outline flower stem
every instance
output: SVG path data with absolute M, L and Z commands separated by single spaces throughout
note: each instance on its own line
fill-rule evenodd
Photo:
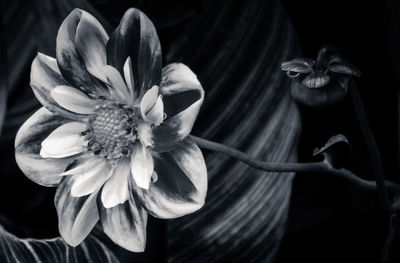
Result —
M 372 168 L 375 175 L 378 195 L 384 210 L 389 213 L 394 210 L 388 195 L 385 182 L 382 162 L 379 150 L 369 125 L 368 121 L 362 101 L 355 82 L 351 80 L 349 84 L 349 90 L 353 103 L 354 109 L 360 124 L 362 133 L 367 146 L 370 157 Z
M 390 258 L 389 258 L 393 243 L 394 240 L 399 226 L 399 219 L 397 214 L 392 214 L 390 218 L 390 226 L 387 237 L 384 244 L 381 255 L 381 263 L 385 263 L 389 262 Z
M 375 182 L 362 179 L 357 176 L 350 171 L 344 168 L 336 169 L 323 162 L 299 163 L 274 163 L 266 162 L 256 159 L 250 155 L 238 150 L 225 145 L 202 138 L 190 135 L 191 139 L 201 147 L 201 148 L 226 154 L 247 164 L 257 169 L 270 172 L 277 172 L 288 173 L 292 172 L 303 173 L 324 173 L 338 176 L 362 188 L 369 190 L 376 190 L 377 186 Z M 400 193 L 400 186 L 391 182 L 386 182 L 389 190 L 394 193 Z

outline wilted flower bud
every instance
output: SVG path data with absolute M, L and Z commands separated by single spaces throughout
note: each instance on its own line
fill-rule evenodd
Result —
M 291 94 L 294 100 L 307 106 L 316 108 L 327 107 L 342 101 L 347 93 L 349 80 L 353 76 L 360 77 L 360 71 L 354 66 L 348 62 L 342 57 L 337 49 L 331 46 L 324 46 L 320 50 L 316 61 L 305 58 L 297 58 L 287 62 L 283 62 L 281 66 L 282 70 L 287 72 L 287 75 L 292 79 L 291 88 Z
M 350 158 L 352 150 L 351 146 L 349 142 L 345 136 L 341 134 L 336 135 L 331 137 L 323 147 L 314 149 L 313 155 L 314 157 L 323 156 L 323 161 L 330 166 L 338 169 L 344 167 L 344 166 Z

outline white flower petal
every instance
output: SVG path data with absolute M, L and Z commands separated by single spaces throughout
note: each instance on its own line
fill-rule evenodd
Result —
M 137 129 L 137 133 L 141 143 L 145 146 L 147 147 L 152 146 L 152 140 L 151 135 L 152 137 L 151 131 L 151 127 L 150 123 L 142 121 L 139 121 L 138 127 Z
M 110 208 L 123 203 L 129 199 L 128 186 L 128 177 L 130 173 L 129 165 L 131 161 L 127 158 L 119 160 L 110 179 L 105 183 L 101 193 L 101 200 L 105 208 Z
M 110 92 L 111 93 L 119 97 L 122 101 L 133 102 L 133 98 L 130 94 L 126 85 L 121 75 L 118 70 L 111 66 L 107 65 L 106 65 L 101 68 L 102 75 L 99 78 L 105 83 L 106 83 L 109 88 Z
M 61 85 L 54 88 L 51 92 L 51 96 L 59 105 L 68 110 L 76 113 L 85 114 L 90 114 L 94 113 L 96 101 L 91 99 L 84 93 L 72 87 L 68 86 Z
M 160 152 L 167 152 L 174 148 L 176 144 L 185 139 L 190 133 L 204 99 L 204 91 L 195 74 L 185 65 L 178 63 L 170 64 L 163 68 L 162 80 L 160 84 L 160 94 L 163 96 L 164 110 L 168 118 L 164 120 L 162 124 L 152 129 L 152 134 L 153 150 Z
M 160 218 L 168 219 L 180 217 L 194 212 L 201 208 L 204 204 L 207 191 L 207 171 L 204 159 L 200 149 L 189 137 L 176 146 L 172 151 L 160 154 L 154 159 L 155 169 L 158 175 L 158 181 L 151 184 L 148 190 L 142 189 L 130 181 L 130 186 L 148 212 L 155 217 Z
M 92 193 L 100 189 L 105 182 L 112 174 L 110 167 L 104 159 L 100 160 L 92 161 L 92 165 L 88 170 L 84 170 L 80 173 L 74 173 L 74 178 L 71 190 L 71 195 L 75 197 L 79 197 L 87 195 Z
M 140 105 L 140 109 L 142 117 L 143 117 L 152 109 L 158 98 L 159 92 L 159 87 L 157 86 L 153 86 L 151 89 L 147 90 L 142 99 Z
M 130 56 L 129 56 L 126 61 L 123 68 L 124 73 L 124 77 L 129 91 L 133 99 L 135 99 L 135 90 L 134 77 L 132 69 L 132 64 Z
M 105 32 L 100 23 L 91 15 L 85 11 L 75 8 L 63 21 L 58 31 L 56 42 L 56 51 L 57 63 L 64 78 L 74 87 L 80 89 L 86 93 L 93 93 L 99 95 L 105 95 L 108 93 L 107 88 L 99 79 L 92 75 L 98 71 L 98 66 L 106 65 L 106 53 L 105 48 L 108 36 L 106 36 Z M 86 44 L 95 42 L 96 48 L 91 49 Z M 101 55 L 95 55 L 96 59 L 92 59 L 91 53 L 101 53 Z M 96 58 L 105 57 L 99 62 Z
M 84 173 L 93 168 L 96 166 L 100 165 L 104 160 L 104 159 L 96 157 L 90 156 L 91 157 L 81 158 L 76 160 L 69 166 L 72 166 L 71 169 L 67 170 L 59 175 L 59 176 L 63 176 L 80 174 Z
M 102 25 L 98 22 L 96 18 L 85 12 L 82 12 L 81 15 L 82 16 L 76 28 L 75 41 L 75 46 L 83 60 L 88 71 L 93 75 L 99 78 L 102 74 L 101 69 L 102 66 L 106 65 L 106 44 L 108 40 L 108 36 Z
M 62 237 L 68 244 L 75 247 L 81 243 L 88 235 L 99 220 L 99 216 L 96 202 L 98 193 L 97 191 L 85 197 L 75 197 L 71 195 L 71 188 L 73 177 L 67 176 L 68 177 L 63 177 L 61 182 L 57 189 L 57 191 L 54 200 L 57 211 L 58 217 L 59 230 Z
M 113 242 L 126 249 L 133 252 L 143 252 L 146 244 L 146 228 L 148 215 L 146 211 L 134 195 L 130 193 L 130 198 L 122 204 L 117 205 L 111 208 L 105 208 L 100 200 L 98 200 L 98 207 L 102 226 L 104 231 Z M 134 180 L 131 177 L 130 180 Z
M 27 120 L 20 128 L 15 139 L 15 158 L 18 165 L 27 177 L 38 184 L 46 186 L 57 186 L 62 177 L 58 176 L 67 168 L 68 164 L 74 161 L 75 157 L 71 157 L 55 159 L 42 158 L 39 154 L 42 142 L 50 133 L 50 132 L 64 124 L 70 122 L 71 120 L 52 113 L 44 107 L 42 107 Z
M 131 155 L 131 173 L 134 179 L 136 184 L 140 187 L 144 189 L 148 189 L 154 169 L 154 161 L 152 156 L 149 150 L 144 147 L 141 143 L 138 143 L 135 148 L 135 152 Z
M 157 100 L 153 107 L 148 113 L 143 116 L 143 119 L 148 122 L 150 122 L 158 126 L 163 122 L 164 118 L 164 106 L 161 95 L 159 95 Z
M 86 129 L 86 124 L 79 122 L 70 122 L 65 124 L 64 124 L 56 129 L 42 142 L 40 154 L 43 158 L 61 158 L 69 156 L 83 152 L 86 148 L 88 142 L 79 134 Z

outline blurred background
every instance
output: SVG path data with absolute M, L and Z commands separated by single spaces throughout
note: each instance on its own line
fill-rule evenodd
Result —
M 18 128 L 40 106 L 29 86 L 30 65 L 37 51 L 54 56 L 57 31 L 62 21 L 73 8 L 79 7 L 93 14 L 110 34 L 128 8 L 135 7 L 145 12 L 156 26 L 161 42 L 164 65 L 173 62 L 184 62 L 197 74 L 206 91 L 206 98 L 192 134 L 233 146 L 265 160 L 285 162 L 290 161 L 310 162 L 313 148 L 321 146 L 333 135 L 341 132 L 347 136 L 353 148 L 353 157 L 346 167 L 365 179 L 373 179 L 369 159 L 349 98 L 329 109 L 313 110 L 296 105 L 289 97 L 289 82 L 279 68 L 281 63 L 296 57 L 314 58 L 322 45 L 331 44 L 341 50 L 345 58 L 358 67 L 363 74 L 357 82 L 373 131 L 382 154 L 386 178 L 399 183 L 400 123 L 400 3 L 394 0 L 337 1 L 241 0 L 172 0 L 168 1 L 144 0 L 133 1 L 121 0 L 2 0 L 0 8 L 0 112 L 5 115 L 0 140 L 0 225 L 1 259 L 6 261 L 8 254 L 28 253 L 24 243 L 15 237 L 40 239 L 58 236 L 57 217 L 53 202 L 55 189 L 38 186 L 23 175 L 15 163 L 13 142 Z M 122 262 L 290 262 L 298 261 L 315 262 L 377 262 L 388 230 L 389 218 L 378 205 L 376 193 L 359 189 L 338 178 L 322 174 L 288 174 L 262 173 L 219 154 L 204 151 L 209 174 L 209 190 L 205 207 L 194 214 L 175 220 L 161 220 L 150 218 L 148 229 L 148 241 L 145 254 L 133 254 L 112 245 L 106 238 L 102 238 L 112 254 Z M 34 254 L 39 258 L 49 253 L 67 253 L 49 245 L 43 246 L 31 239 Z M 88 257 L 81 257 L 77 262 L 88 262 Z M 394 248 L 393 262 L 399 259 Z M 44 257 L 43 262 L 56 262 Z M 394 244 L 395 249 L 400 241 L 398 237 Z M 96 253 L 94 247 L 88 255 Z M 14 241 L 12 246 L 4 245 Z

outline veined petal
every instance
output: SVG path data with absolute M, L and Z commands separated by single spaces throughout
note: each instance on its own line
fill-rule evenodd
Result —
M 129 200 L 110 208 L 105 208 L 100 198 L 98 198 L 98 207 L 100 215 L 100 218 L 104 231 L 113 242 L 132 252 L 143 252 L 146 244 L 146 233 L 147 219 L 148 215 L 145 209 L 141 206 L 139 201 L 132 195 L 130 195 Z
M 103 158 L 97 158 L 93 160 L 87 160 L 91 163 L 81 168 L 79 166 L 67 172 L 68 174 L 72 174 L 73 178 L 71 192 L 72 196 L 77 197 L 84 196 L 92 193 L 100 189 L 107 179 L 112 175 L 111 168 Z M 78 174 L 77 170 L 82 170 Z M 80 165 L 84 166 L 84 164 Z
M 59 230 L 62 237 L 68 244 L 75 247 L 83 241 L 91 231 L 99 219 L 99 216 L 96 204 L 96 200 L 98 192 L 97 191 L 89 195 L 82 197 L 76 197 L 72 196 L 71 191 L 73 176 L 67 176 L 63 177 L 62 181 L 58 187 L 55 197 L 55 205 L 57 210 L 59 225 Z
M 140 143 L 138 143 L 135 148 L 135 150 L 131 157 L 131 173 L 135 181 L 136 185 L 144 189 L 148 189 L 154 169 L 154 163 L 153 158 L 150 151 Z
M 96 19 L 88 13 L 82 10 L 76 8 L 67 16 L 61 25 L 57 34 L 56 53 L 57 61 L 61 72 L 64 78 L 73 86 L 80 89 L 88 94 L 102 94 L 107 93 L 107 87 L 99 80 L 95 77 L 91 75 L 85 65 L 85 62 L 77 47 L 76 41 L 77 35 L 81 30 L 77 31 L 81 24 L 97 27 L 96 33 L 91 33 L 89 37 L 94 37 L 101 35 L 104 30 Z M 85 36 L 82 36 L 82 41 L 85 41 Z M 87 53 L 87 59 L 91 56 Z
M 87 129 L 86 124 L 79 122 L 70 122 L 64 124 L 53 131 L 42 143 L 42 147 L 40 151 L 40 155 L 44 158 L 62 158 L 74 155 L 82 152 L 86 150 L 87 145 L 87 141 L 79 134 Z
M 108 40 L 108 36 L 106 32 L 102 26 L 94 17 L 83 11 L 82 17 L 77 25 L 76 29 L 75 40 L 75 45 L 85 64 L 86 68 L 90 73 L 98 78 L 102 75 L 101 69 L 106 63 L 106 45 Z
M 80 114 L 90 114 L 94 113 L 95 108 L 96 104 L 96 101 L 90 98 L 84 93 L 77 89 L 67 86 L 61 85 L 63 86 L 58 86 L 51 90 L 51 96 L 59 105 L 68 110 Z
M 134 77 L 132 67 L 132 62 L 130 57 L 129 56 L 126 60 L 126 61 L 123 68 L 124 76 L 129 92 L 133 100 L 136 98 L 134 97 L 138 94 L 135 94 L 135 88 Z
M 281 65 L 281 70 L 289 72 L 302 73 L 308 73 L 312 72 L 313 68 L 315 64 L 315 61 L 305 58 L 297 58 L 290 61 L 284 62 Z
M 161 75 L 161 48 L 157 33 L 153 24 L 147 16 L 139 10 L 134 8 L 130 8 L 125 13 L 119 25 L 111 35 L 107 45 L 107 63 L 118 69 L 121 75 L 124 73 L 123 68 L 128 57 L 132 58 L 131 59 L 135 85 L 137 97 L 142 96 L 146 90 L 159 83 Z
M 52 113 L 44 107 L 42 107 L 27 120 L 20 128 L 16 136 L 15 143 L 15 155 L 17 163 L 20 168 L 28 178 L 37 183 L 44 186 L 56 186 L 61 180 L 59 174 L 63 173 L 67 167 L 69 163 L 73 161 L 75 157 L 62 158 L 58 159 L 50 159 L 42 158 L 39 153 L 41 148 L 42 141 L 56 128 L 70 121 L 70 120 L 58 115 Z
M 191 131 L 198 114 L 204 98 L 204 91 L 195 74 L 186 66 L 180 63 L 173 63 L 175 64 L 170 64 L 163 68 L 163 74 L 160 86 L 160 92 L 163 96 L 164 110 L 167 115 L 167 119 L 159 126 L 153 128 L 152 135 L 153 147 L 155 151 L 162 152 L 171 150 L 175 145 L 189 135 Z
M 54 58 L 45 55 L 39 52 L 32 63 L 31 69 L 30 80 L 30 84 L 36 97 L 42 105 L 51 111 L 66 117 L 77 120 L 81 118 L 79 115 L 69 111 L 60 106 L 53 98 L 50 94 L 53 89 L 57 86 L 64 85 L 69 85 L 64 79 L 61 74 L 58 67 L 57 62 Z
M 182 142 L 173 150 L 169 152 L 160 154 L 160 158 L 154 158 L 155 170 L 158 174 L 158 178 L 157 182 L 150 184 L 148 191 L 136 186 L 132 179 L 130 186 L 143 205 L 150 214 L 159 218 L 176 218 L 193 212 L 201 208 L 204 204 L 207 190 L 207 171 L 202 153 L 196 144 L 188 138 Z
M 127 157 L 119 160 L 114 169 L 113 175 L 110 178 L 104 185 L 101 192 L 101 200 L 105 208 L 110 208 L 123 203 L 129 198 L 128 191 L 128 177 L 130 173 L 130 161 Z

